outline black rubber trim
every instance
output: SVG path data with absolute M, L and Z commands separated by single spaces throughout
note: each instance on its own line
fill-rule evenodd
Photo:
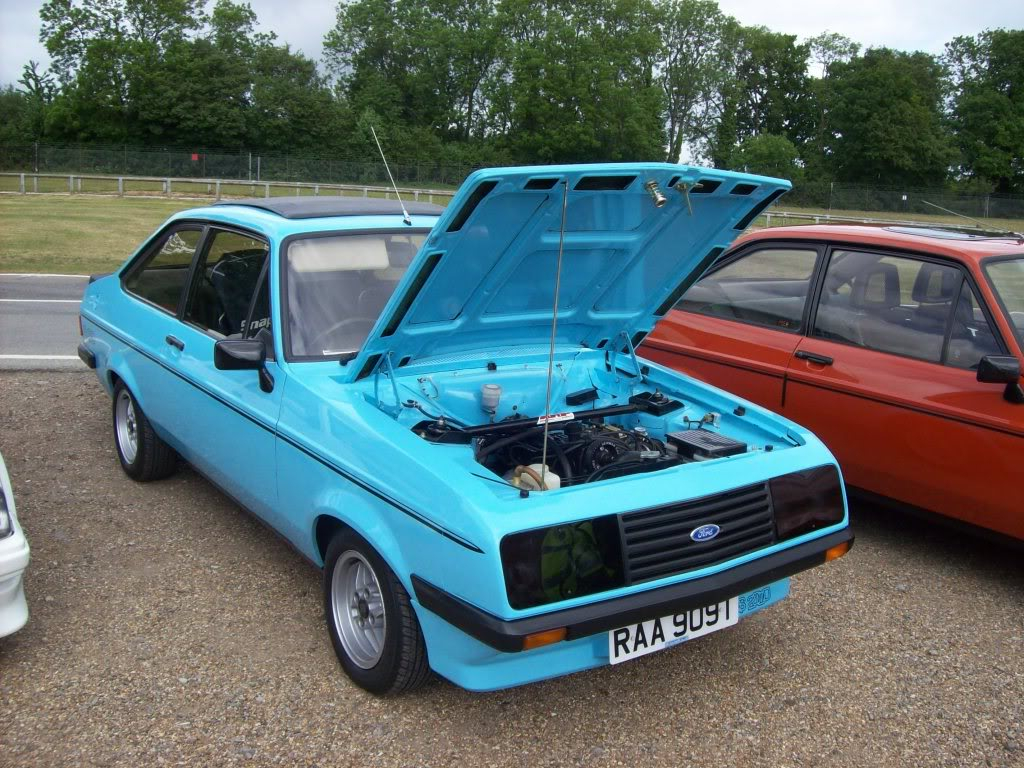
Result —
M 789 190 L 784 189 L 776 189 L 753 207 L 734 227 L 735 230 L 741 231 L 747 228 L 753 220 L 765 210 L 769 206 Z M 735 188 L 733 192 L 735 195 Z
M 854 543 L 854 533 L 848 528 L 709 576 L 600 602 L 517 620 L 503 620 L 477 608 L 412 574 L 411 579 L 418 603 L 473 638 L 502 652 L 522 652 L 524 639 L 529 635 L 563 627 L 567 629 L 566 640 L 573 640 L 679 612 L 716 603 L 822 564 L 827 550 L 842 543 Z
M 79 357 L 88 368 L 92 369 L 96 369 L 96 361 L 95 354 L 88 349 L 84 343 L 78 344 L 77 352 Z
M 374 487 L 292 437 L 246 412 L 179 372 L 168 366 L 156 356 L 150 354 L 137 345 L 94 317 L 83 313 L 84 317 L 95 323 L 106 332 L 173 375 L 222 404 L 244 418 L 317 461 L 346 480 L 448 539 L 476 553 L 484 553 L 480 547 L 433 522 L 428 518 Z
M 392 336 L 405 317 L 413 302 L 419 294 L 441 259 L 441 253 L 432 253 L 426 257 L 426 261 L 410 284 L 409 288 L 405 291 L 399 304 L 380 335 L 382 338 Z
M 498 182 L 493 180 L 481 182 L 473 191 L 469 196 L 466 202 L 458 212 L 448 227 L 446 231 L 451 232 L 459 231 L 485 197 L 496 187 Z

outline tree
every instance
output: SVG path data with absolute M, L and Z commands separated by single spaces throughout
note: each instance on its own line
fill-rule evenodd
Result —
M 503 112 L 505 141 L 516 158 L 523 162 L 560 162 L 662 158 L 664 153 L 662 94 L 654 77 L 654 63 L 660 47 L 653 4 L 644 0 L 587 0 L 580 2 L 557 0 L 535 3 L 525 0 L 505 0 L 502 5 L 503 28 L 509 39 L 499 75 L 491 82 L 498 87 L 490 98 Z
M 861 46 L 842 34 L 826 31 L 816 36 L 808 39 L 806 43 L 809 47 L 811 60 L 818 64 L 821 68 L 820 79 L 827 79 L 830 75 L 834 64 L 848 62 L 858 54 Z
M 807 177 L 826 179 L 831 176 L 830 156 L 828 146 L 831 132 L 829 109 L 831 89 L 835 80 L 834 65 L 850 62 L 858 53 L 861 45 L 840 34 L 827 31 L 806 41 L 810 49 L 810 57 L 820 68 L 820 76 L 810 79 L 810 103 L 813 116 L 813 133 L 803 145 L 801 153 Z
M 828 140 L 837 179 L 842 181 L 914 186 L 942 185 L 945 181 L 955 157 L 950 137 L 941 121 L 942 69 L 934 57 L 921 52 L 910 54 L 882 48 L 869 50 L 861 57 L 833 66 L 834 82 L 831 89 L 830 106 L 831 135 Z
M 799 163 L 799 153 L 796 146 L 784 136 L 763 134 L 746 138 L 739 146 L 734 154 L 734 165 L 746 172 L 798 181 L 802 178 L 803 170 Z
M 734 19 L 721 13 L 715 0 L 664 0 L 660 4 L 660 34 L 663 45 L 658 57 L 658 83 L 664 94 L 666 117 L 667 148 L 666 159 L 675 163 L 680 157 L 686 142 L 697 155 L 705 154 L 708 143 L 713 139 L 724 105 L 721 96 L 722 90 L 733 74 L 738 26 Z
M 1024 30 L 1000 30 L 986 31 L 974 37 L 957 37 L 946 46 L 944 61 L 949 69 L 952 88 L 950 123 L 956 134 L 956 142 L 961 154 L 960 175 L 966 179 L 973 179 L 983 182 L 996 192 L 1024 192 Z
M 796 36 L 776 33 L 762 27 L 742 27 L 735 45 L 737 51 L 734 76 L 722 89 L 723 117 L 718 127 L 711 153 L 716 166 L 731 167 L 736 146 L 746 138 L 763 134 L 784 136 L 797 146 L 802 146 L 813 133 L 813 106 L 811 85 L 806 71 L 810 48 L 808 44 L 796 44 Z
M 148 67 L 176 43 L 201 27 L 205 20 L 202 0 L 96 0 L 92 3 L 73 0 L 48 0 L 40 10 L 41 25 L 40 39 L 47 47 L 61 91 L 53 112 L 52 126 L 67 138 L 122 142 L 138 135 L 131 100 L 132 77 Z

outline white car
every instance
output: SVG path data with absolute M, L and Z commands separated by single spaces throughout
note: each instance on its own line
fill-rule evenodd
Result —
M 11 482 L 2 457 L 0 455 L 0 637 L 11 634 L 24 626 L 28 618 L 28 609 L 23 587 L 23 574 L 29 562 L 30 553 L 28 543 L 17 519 Z

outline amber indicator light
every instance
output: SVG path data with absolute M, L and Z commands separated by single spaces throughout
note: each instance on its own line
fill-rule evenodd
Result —
M 524 639 L 523 650 L 528 650 L 559 642 L 565 639 L 567 631 L 564 627 L 526 635 Z
M 850 548 L 849 542 L 844 542 L 828 549 L 825 554 L 825 562 L 827 562 L 838 559 L 847 553 Z

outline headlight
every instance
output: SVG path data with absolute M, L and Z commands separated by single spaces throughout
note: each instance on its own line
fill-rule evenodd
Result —
M 789 539 L 839 523 L 844 519 L 845 510 L 838 472 L 834 466 L 829 465 L 776 477 L 769 481 L 772 498 L 777 536 L 779 540 Z
M 506 586 L 510 604 L 515 609 L 528 608 L 603 591 L 624 585 L 624 581 L 618 521 L 615 515 L 601 518 L 508 535 L 501 542 L 501 553 Z
M 0 485 L 0 539 L 1 539 L 13 533 L 13 522 L 10 514 L 4 489 Z

